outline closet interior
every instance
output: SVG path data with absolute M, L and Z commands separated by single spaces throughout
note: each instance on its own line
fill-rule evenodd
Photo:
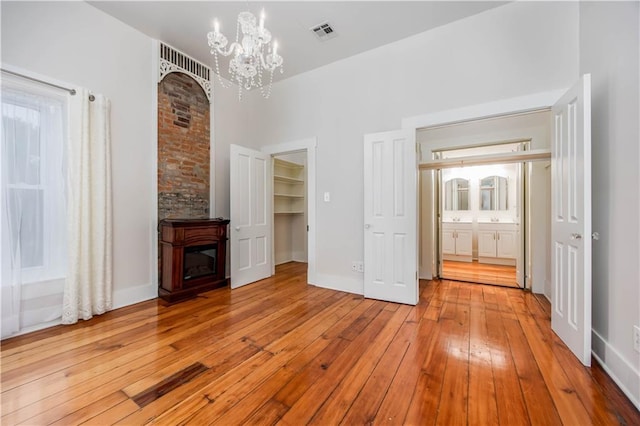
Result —
M 307 262 L 307 180 L 306 151 L 287 154 L 282 154 L 273 157 L 273 190 L 274 234 L 274 261 L 275 265 L 293 261 L 298 262 Z

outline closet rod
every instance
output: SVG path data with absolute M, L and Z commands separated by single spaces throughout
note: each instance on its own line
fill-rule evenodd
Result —
M 36 82 L 66 91 L 72 95 L 76 95 L 76 90 L 72 88 L 68 88 L 63 86 L 58 85 L 42 80 L 22 74 L 4 69 L 5 68 L 0 68 L 0 71 L 16 76 Z M 89 98 L 90 101 L 94 101 L 95 99 L 94 95 L 90 93 Z

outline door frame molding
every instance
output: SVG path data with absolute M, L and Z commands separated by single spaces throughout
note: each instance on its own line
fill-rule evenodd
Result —
M 467 121 L 484 119 L 506 115 L 510 115 L 535 111 L 540 109 L 549 108 L 555 104 L 566 91 L 568 88 L 538 93 L 519 97 L 511 98 L 485 103 L 460 108 L 441 111 L 404 118 L 401 121 L 401 128 L 406 128 L 418 130 L 425 127 L 454 124 Z
M 307 235 L 307 260 L 308 264 L 307 279 L 307 283 L 315 285 L 317 280 L 316 275 L 316 159 L 317 137 L 310 137 L 308 138 L 282 143 L 265 146 L 261 148 L 262 152 L 271 156 L 305 150 L 306 154 L 307 180 L 307 222 L 309 229 Z M 272 255 L 273 257 L 274 231 L 274 218 L 271 214 L 272 228 Z M 273 182 L 270 182 L 270 193 L 273 194 Z M 273 273 L 275 273 L 275 263 L 272 262 Z

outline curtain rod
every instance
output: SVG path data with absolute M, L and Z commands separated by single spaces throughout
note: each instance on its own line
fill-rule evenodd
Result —
M 72 95 L 76 95 L 76 90 L 72 88 L 69 88 L 55 84 L 42 80 L 22 74 L 4 69 L 5 68 L 0 68 L 0 71 L 16 76 L 36 82 L 66 91 Z M 90 101 L 94 101 L 95 99 L 94 95 L 90 93 L 89 98 Z

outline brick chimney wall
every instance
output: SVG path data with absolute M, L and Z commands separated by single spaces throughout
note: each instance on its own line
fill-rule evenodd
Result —
M 158 84 L 158 220 L 169 218 L 209 218 L 210 172 L 210 123 L 209 102 L 203 90 L 197 82 L 187 75 L 180 73 L 170 73 Z

